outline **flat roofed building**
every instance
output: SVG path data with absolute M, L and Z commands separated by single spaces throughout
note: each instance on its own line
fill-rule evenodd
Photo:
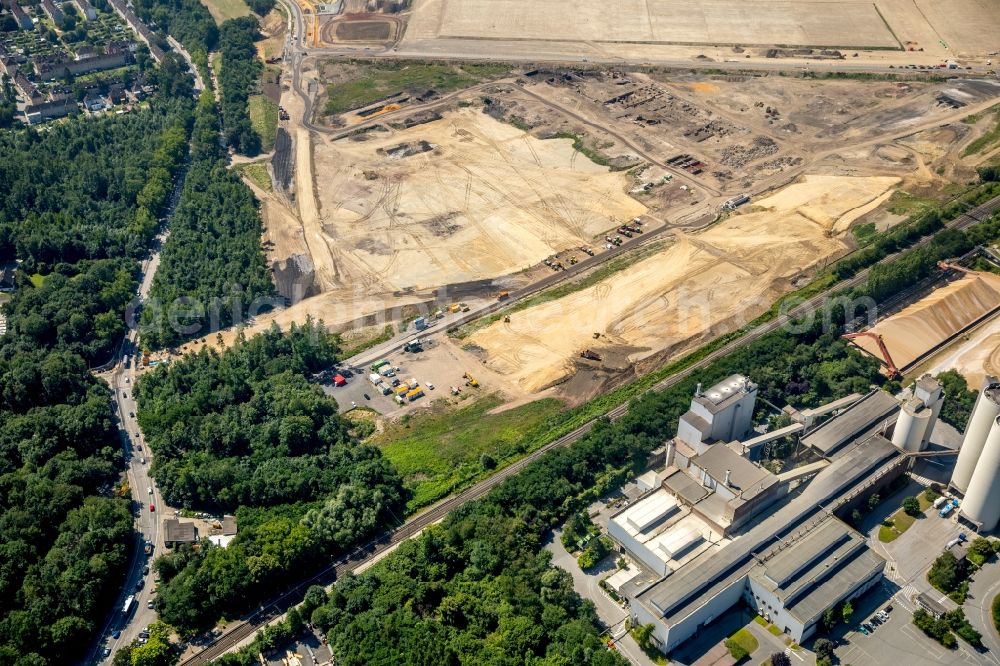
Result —
M 874 436 L 850 446 L 809 482 L 798 495 L 723 547 L 702 553 L 668 576 L 655 580 L 639 577 L 622 587 L 635 623 L 654 625 L 653 639 L 659 649 L 668 652 L 743 599 L 749 575 L 761 557 L 777 544 L 794 541 L 806 535 L 815 525 L 828 518 L 827 512 L 872 487 L 882 480 L 886 483 L 904 470 L 906 459 L 886 438 Z
M 184 543 L 196 543 L 198 540 L 198 534 L 196 525 L 192 522 L 182 522 L 175 518 L 168 518 L 163 521 L 164 533 L 164 542 L 167 548 L 171 548 Z
M 682 566 L 708 548 L 719 545 L 726 541 L 705 522 L 692 514 L 665 490 L 659 489 L 647 495 L 632 505 L 611 516 L 608 525 L 608 532 L 638 563 L 660 576 L 665 576 Z
M 826 610 L 863 594 L 881 579 L 886 561 L 868 548 L 864 537 L 833 516 L 827 516 L 803 536 L 772 548 L 749 573 L 746 600 L 767 620 L 773 623 L 798 642 L 808 638 L 815 630 Z
M 874 390 L 844 411 L 819 426 L 801 439 L 801 443 L 814 449 L 822 455 L 829 457 L 849 442 L 865 434 L 878 429 L 894 420 L 900 408 L 900 403 L 891 395 L 881 390 Z

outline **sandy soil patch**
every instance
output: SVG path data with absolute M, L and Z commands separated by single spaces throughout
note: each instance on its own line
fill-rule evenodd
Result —
M 963 341 L 930 361 L 927 371 L 935 375 L 950 368 L 956 370 L 966 378 L 970 389 L 979 390 L 986 375 L 1000 376 L 1000 317 L 994 317 L 973 332 Z M 921 367 L 917 372 L 925 372 Z
M 363 142 L 349 139 L 315 144 L 315 181 L 320 210 L 312 210 L 308 158 L 298 159 L 300 215 L 306 227 L 306 238 L 320 275 L 326 270 L 331 286 L 361 281 L 384 290 L 417 289 L 497 277 L 522 270 L 557 252 L 589 242 L 604 231 L 647 210 L 624 192 L 630 183 L 625 175 L 594 164 L 575 151 L 569 139 L 541 140 L 470 108 L 447 114 L 443 119 L 399 131 L 371 132 Z M 308 140 L 300 132 L 299 146 Z
M 887 178 L 812 177 L 756 204 L 757 211 L 731 218 L 698 235 L 681 235 L 668 249 L 614 275 L 600 284 L 512 315 L 510 323 L 499 322 L 472 335 L 467 342 L 485 351 L 487 366 L 506 375 L 527 391 L 536 391 L 565 380 L 575 372 L 579 353 L 587 347 L 608 360 L 622 355 L 632 363 L 656 353 L 678 354 L 711 335 L 720 334 L 759 315 L 777 296 L 791 289 L 790 279 L 846 250 L 846 244 L 831 233 L 873 202 L 882 198 L 899 179 Z

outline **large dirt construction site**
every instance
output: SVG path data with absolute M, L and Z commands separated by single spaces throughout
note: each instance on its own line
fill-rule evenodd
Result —
M 512 315 L 509 322 L 497 322 L 471 336 L 467 342 L 482 351 L 488 367 L 510 378 L 527 391 L 538 391 L 566 380 L 580 369 L 579 353 L 587 348 L 599 354 L 605 363 L 627 366 L 652 356 L 674 356 L 711 337 L 731 330 L 761 314 L 777 297 L 793 288 L 791 280 L 804 271 L 822 264 L 848 248 L 836 233 L 879 203 L 900 180 L 894 177 L 856 177 L 813 176 L 755 204 L 754 211 L 732 217 L 699 235 L 678 235 L 674 244 L 662 252 L 625 269 L 598 284 Z
M 509 124 L 500 123 L 477 109 L 467 108 L 447 113 L 442 119 L 402 130 L 376 131 L 333 142 L 321 141 L 314 145 L 316 193 L 320 205 L 321 231 L 308 241 L 315 265 L 338 264 L 324 274 L 344 284 L 326 284 L 326 288 L 362 284 L 381 291 L 416 290 L 497 277 L 531 267 L 558 251 L 588 243 L 600 233 L 645 212 L 645 207 L 626 194 L 628 182 L 625 176 L 593 163 L 574 150 L 570 139 L 539 140 Z M 315 214 L 302 209 L 304 217 Z

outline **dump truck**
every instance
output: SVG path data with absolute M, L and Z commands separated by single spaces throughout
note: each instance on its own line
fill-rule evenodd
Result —
M 589 349 L 584 349 L 580 354 L 581 357 L 590 360 L 599 361 L 603 360 L 601 356 L 595 352 Z
M 452 303 L 448 308 L 448 312 L 450 313 L 454 313 L 459 311 L 460 307 L 461 306 L 457 303 Z
M 403 352 L 414 353 L 422 351 L 422 341 L 419 339 L 415 339 L 403 345 Z
M 409 401 L 413 401 L 423 396 L 424 396 L 424 392 L 422 388 L 416 388 L 406 393 L 406 399 Z
M 497 300 L 500 301 L 508 299 L 510 295 L 508 291 L 500 291 L 497 296 Z
M 584 246 L 580 248 L 581 251 L 590 256 L 594 256 L 595 254 L 593 250 L 590 247 Z

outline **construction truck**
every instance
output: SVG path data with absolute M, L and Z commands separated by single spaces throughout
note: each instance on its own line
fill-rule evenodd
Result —
M 454 313 L 459 311 L 460 307 L 461 306 L 457 303 L 452 303 L 448 308 L 448 312 L 450 313 Z
M 473 387 L 478 387 L 479 385 L 478 381 L 468 372 L 463 373 L 463 378 L 466 379 L 466 385 Z
M 584 349 L 580 354 L 581 357 L 589 360 L 598 361 L 602 360 L 601 356 L 595 352 L 589 349 Z
M 509 291 L 500 291 L 497 296 L 497 300 L 500 301 L 508 299 L 510 296 Z
M 595 255 L 594 251 L 590 248 L 586 246 L 584 246 L 580 248 L 581 251 L 590 256 L 594 256 Z
M 406 401 L 413 401 L 423 396 L 424 396 L 424 391 L 420 388 L 416 388 L 406 393 Z
M 370 368 L 372 372 L 378 372 L 380 368 L 384 366 L 389 364 L 391 361 L 384 359 L 376 362 L 371 365 Z

